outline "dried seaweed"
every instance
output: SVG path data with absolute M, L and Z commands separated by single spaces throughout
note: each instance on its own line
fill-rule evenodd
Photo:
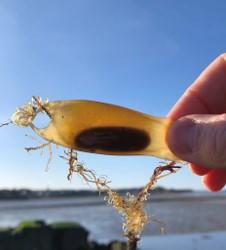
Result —
M 74 150 L 70 150 L 64 153 L 67 156 L 62 156 L 60 157 L 68 161 L 69 167 L 68 179 L 70 180 L 74 172 L 78 174 L 87 184 L 91 183 L 95 185 L 98 191 L 106 193 L 106 199 L 107 203 L 113 207 L 122 215 L 123 221 L 123 226 L 124 236 L 126 236 L 128 240 L 128 249 L 131 250 L 136 249 L 137 241 L 139 241 L 142 231 L 144 227 L 149 221 L 149 217 L 146 212 L 144 208 L 145 202 L 149 199 L 150 195 L 150 191 L 154 186 L 159 179 L 168 175 L 176 172 L 180 167 L 175 165 L 175 162 L 171 162 L 162 166 L 159 166 L 155 168 L 153 173 L 148 182 L 138 194 L 137 196 L 127 193 L 125 197 L 121 197 L 118 193 L 112 190 L 108 184 L 111 183 L 105 178 L 98 178 L 95 172 L 86 168 L 83 164 L 78 161 L 78 154 Z M 163 223 L 156 219 L 153 219 L 153 221 L 159 223 L 161 231 L 163 231 Z

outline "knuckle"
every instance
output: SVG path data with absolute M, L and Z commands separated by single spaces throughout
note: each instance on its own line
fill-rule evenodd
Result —
M 201 137 L 203 137 L 204 138 L 200 144 L 199 146 L 204 153 L 203 152 L 203 157 L 206 157 L 210 163 L 215 165 L 216 166 L 226 165 L 226 127 L 225 122 L 218 122 L 214 124 L 212 125 L 214 126 L 210 126 L 203 130 Z

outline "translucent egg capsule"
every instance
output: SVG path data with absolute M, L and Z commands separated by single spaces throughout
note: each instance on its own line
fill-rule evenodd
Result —
M 70 100 L 68 101 L 58 101 L 45 103 L 44 107 L 51 119 L 47 127 L 38 130 L 32 123 L 32 127 L 38 135 L 51 142 L 73 149 L 89 152 L 113 155 L 152 155 L 161 158 L 174 161 L 180 160 L 170 151 L 166 142 L 166 136 L 168 129 L 172 122 L 169 118 L 158 118 L 126 108 L 114 105 L 94 101 L 80 100 Z

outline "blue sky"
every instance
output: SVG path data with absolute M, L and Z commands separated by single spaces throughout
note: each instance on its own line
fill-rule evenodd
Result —
M 215 1 L 197 0 L 186 1 L 174 0 L 137 1 L 95 0 L 65 1 L 53 0 L 45 1 L 19 0 L 21 1 L 1 0 L 0 5 L 0 121 L 6 121 L 17 107 L 24 104 L 35 94 L 51 100 L 72 99 L 86 99 L 97 100 L 125 106 L 150 114 L 158 116 L 165 116 L 183 92 L 209 63 L 218 55 L 226 51 L 226 2 L 222 0 Z M 60 153 L 55 152 L 55 157 L 48 172 L 44 172 L 48 155 L 40 157 L 38 151 L 28 155 L 22 148 L 37 144 L 23 135 L 33 133 L 28 129 L 21 129 L 12 126 L 0 129 L 1 173 L 0 188 L 28 187 L 33 188 L 82 188 L 86 186 L 75 176 L 70 184 L 66 179 L 67 169 L 66 164 L 56 156 Z M 112 187 L 120 187 L 141 186 L 146 182 L 159 160 L 151 157 L 116 157 L 81 153 L 80 158 L 89 167 L 96 170 L 100 175 L 106 174 L 112 181 Z M 177 175 L 162 179 L 159 185 L 169 188 L 186 188 L 203 189 L 200 178 L 192 175 L 185 166 Z

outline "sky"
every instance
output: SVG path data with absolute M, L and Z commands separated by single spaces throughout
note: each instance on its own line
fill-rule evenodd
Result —
M 157 116 L 166 116 L 169 111 L 186 89 L 212 60 L 220 54 L 226 51 L 226 1 L 200 0 L 183 1 L 179 0 L 138 0 L 123 1 L 111 0 L 69 0 L 65 1 L 55 0 L 41 0 L 37 1 L 27 0 L 0 0 L 0 121 L 5 122 L 17 108 L 30 100 L 33 95 L 53 100 L 82 99 L 101 101 L 124 106 L 149 114 Z M 86 188 L 85 184 L 78 178 L 74 176 L 71 182 L 67 182 L 67 164 L 57 156 L 61 153 L 54 150 L 54 158 L 48 171 L 44 171 L 49 154 L 40 156 L 39 152 L 27 153 L 23 148 L 27 146 L 36 146 L 37 142 L 24 136 L 27 134 L 35 136 L 29 128 L 21 129 L 15 126 L 8 126 L 0 129 L 0 167 L 1 171 L 0 182 L 0 188 L 69 189 L 77 189 Z M 107 175 L 112 182 L 112 187 L 140 187 L 146 183 L 154 168 L 162 160 L 147 156 L 106 156 L 80 152 L 79 157 L 87 167 L 95 170 L 99 175 Z M 202 190 L 203 186 L 199 177 L 194 176 L 185 165 L 181 171 L 161 180 L 158 184 L 166 188 L 185 188 Z

